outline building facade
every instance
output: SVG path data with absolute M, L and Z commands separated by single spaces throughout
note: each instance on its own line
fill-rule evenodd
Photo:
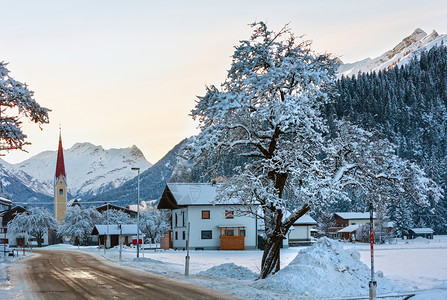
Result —
M 217 185 L 209 183 L 167 183 L 164 191 L 158 206 L 159 209 L 172 209 L 172 247 L 175 249 L 185 249 L 189 231 L 189 245 L 191 249 L 218 250 L 234 250 L 255 249 L 257 244 L 257 232 L 256 219 L 248 215 L 243 215 L 239 213 L 237 204 L 223 204 L 215 203 Z

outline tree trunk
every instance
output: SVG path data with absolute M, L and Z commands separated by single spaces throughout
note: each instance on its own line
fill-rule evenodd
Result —
M 38 242 L 38 247 L 42 247 L 42 244 L 43 234 L 38 233 L 37 235 L 36 233 L 37 244 Z
M 264 247 L 264 251 L 262 261 L 262 266 L 260 276 L 261 280 L 265 278 L 272 273 L 275 273 L 280 270 L 280 249 L 282 244 L 283 238 L 279 236 L 275 235 L 275 237 L 272 237 L 266 240 L 268 241 Z

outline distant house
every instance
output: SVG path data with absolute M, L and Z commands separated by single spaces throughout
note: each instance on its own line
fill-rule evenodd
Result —
M 336 224 L 335 227 L 346 227 L 350 225 L 360 225 L 370 223 L 370 213 L 368 212 L 337 212 L 335 213 L 334 214 L 334 219 Z M 377 218 L 375 213 L 373 213 L 373 220 L 376 220 Z
M 105 243 L 107 243 L 106 247 L 109 248 L 119 245 L 119 237 L 122 236 L 122 245 L 130 245 L 135 237 L 136 240 L 137 232 L 137 224 L 131 224 L 121 225 L 121 230 L 118 224 L 111 224 L 107 225 L 95 225 L 90 235 L 98 236 L 98 244 L 103 247 Z M 141 230 L 139 233 L 141 241 L 144 236 Z
M 10 200 L 6 198 L 0 196 L 0 208 L 1 210 L 6 209 L 10 209 L 12 206 L 12 200 Z
M 127 214 L 128 214 L 131 219 L 136 219 L 137 217 L 137 211 L 136 211 L 119 206 L 107 203 L 104 204 L 98 207 L 96 207 L 96 210 L 100 213 L 102 213 L 108 210 L 114 210 L 121 211 Z
M 370 212 L 337 212 L 332 215 L 335 221 L 335 226 L 331 227 L 330 231 L 334 233 L 336 238 L 344 240 L 355 241 L 356 239 L 357 231 L 360 225 L 369 224 L 370 222 Z M 377 219 L 376 214 L 373 212 L 373 217 L 374 223 Z
M 344 240 L 351 241 L 349 242 L 356 241 L 357 230 L 359 229 L 360 225 L 350 225 L 348 226 L 343 228 L 337 231 L 337 238 Z
M 411 228 L 409 231 L 409 238 L 412 239 L 416 238 L 417 237 L 421 237 L 431 239 L 433 239 L 434 230 L 430 228 Z
M 302 217 L 297 220 L 291 228 L 291 230 L 288 237 L 288 241 L 290 246 L 297 244 L 302 244 L 303 242 L 307 242 L 311 241 L 311 231 L 313 227 L 318 225 L 316 221 L 311 217 L 308 215 L 303 215 Z
M 19 246 L 28 246 L 30 242 L 34 245 L 38 245 L 37 244 L 36 238 L 26 233 L 13 234 L 7 233 L 7 225 L 10 221 L 14 219 L 16 215 L 26 212 L 25 208 L 21 206 L 16 206 L 8 210 L 0 212 L 0 245 L 7 244 L 12 247 Z M 43 246 L 48 245 L 48 233 L 44 234 L 42 244 Z
M 76 199 L 71 199 L 71 200 L 67 202 L 67 208 L 77 206 L 81 208 L 82 208 L 82 206 L 79 202 L 79 200 L 75 198 Z
M 256 219 L 250 216 L 244 215 L 239 215 L 237 212 L 238 204 L 224 204 L 214 203 L 216 196 L 217 184 L 205 183 L 167 183 L 158 205 L 157 209 L 168 209 L 172 210 L 172 247 L 175 249 L 185 249 L 187 236 L 188 224 L 190 224 L 190 242 L 189 244 L 192 249 L 209 249 L 234 250 L 255 249 L 257 244 L 257 232 Z

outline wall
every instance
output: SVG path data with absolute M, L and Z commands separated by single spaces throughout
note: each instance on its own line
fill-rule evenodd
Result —
M 242 216 L 238 215 L 233 206 L 224 205 L 208 206 L 191 206 L 181 209 L 173 210 L 173 231 L 174 237 L 173 248 L 186 248 L 186 240 L 182 239 L 182 232 L 185 231 L 185 237 L 187 234 L 187 223 L 190 222 L 190 248 L 193 249 L 197 248 L 210 249 L 220 249 L 220 235 L 219 226 L 245 226 L 246 231 L 246 235 L 244 240 L 245 244 L 245 249 L 254 249 L 256 246 L 256 219 L 250 216 Z M 212 233 L 212 239 L 202 239 L 201 232 L 203 230 L 210 230 Z M 233 210 L 235 213 L 233 219 L 225 219 L 225 210 Z M 210 219 L 202 219 L 202 210 L 210 210 Z M 182 219 L 181 215 L 182 211 L 185 211 L 185 224 L 182 224 Z M 177 213 L 177 225 L 176 227 L 174 213 Z M 175 239 L 175 232 L 178 232 L 178 240 Z
M 311 236 L 310 233 L 310 226 L 304 225 L 306 226 L 293 226 L 293 230 L 290 231 L 289 237 L 288 237 L 290 241 L 296 240 L 303 241 L 309 241 Z

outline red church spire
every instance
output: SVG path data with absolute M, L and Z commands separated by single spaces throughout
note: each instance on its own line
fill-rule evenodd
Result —
M 65 177 L 66 177 L 64 161 L 63 152 L 62 141 L 61 136 L 61 132 L 60 132 L 58 149 L 57 160 L 55 177 L 56 179 L 60 177 L 61 175 Z

